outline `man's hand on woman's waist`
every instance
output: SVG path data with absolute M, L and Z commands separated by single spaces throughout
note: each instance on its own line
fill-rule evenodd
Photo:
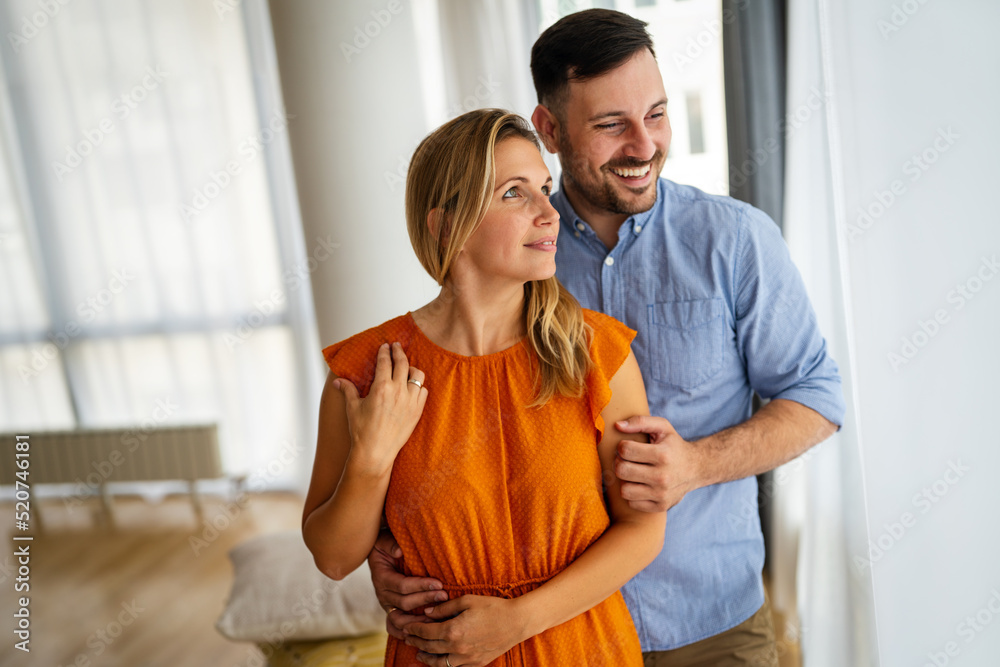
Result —
M 389 530 L 382 530 L 368 558 L 370 573 L 377 597 L 381 605 L 388 613 L 386 627 L 389 634 L 401 640 L 406 638 L 402 628 L 411 623 L 431 620 L 422 614 L 424 608 L 448 600 L 448 594 L 442 590 L 442 583 L 436 579 L 419 577 L 409 577 L 399 572 L 399 560 L 402 556 L 402 552 Z M 407 613 L 417 610 L 417 614 Z

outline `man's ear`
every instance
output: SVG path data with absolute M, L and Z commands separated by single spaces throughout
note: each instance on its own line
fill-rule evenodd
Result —
M 558 121 L 555 115 L 550 109 L 543 105 L 538 104 L 532 114 L 531 119 L 538 135 L 541 139 L 545 147 L 550 153 L 558 154 L 558 143 L 557 139 L 560 129 Z
M 450 226 L 448 217 L 442 208 L 434 208 L 428 213 L 427 224 L 432 236 L 438 240 L 439 245 L 443 245 L 447 242 L 450 231 Z

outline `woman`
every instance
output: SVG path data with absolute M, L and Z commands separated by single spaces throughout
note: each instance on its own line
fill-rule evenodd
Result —
M 603 426 L 635 414 L 649 414 L 642 379 L 629 345 L 635 333 L 607 316 L 583 310 L 554 277 L 558 215 L 548 201 L 551 181 L 533 134 L 521 118 L 492 108 L 460 115 L 428 136 L 414 154 L 407 181 L 406 214 L 411 242 L 423 266 L 442 286 L 439 296 L 425 306 L 323 350 L 331 372 L 322 400 L 318 448 L 303 520 L 304 538 L 322 572 L 340 579 L 366 560 L 384 519 L 401 547 L 406 574 L 441 579 L 451 600 L 439 606 L 456 617 L 447 623 L 412 623 L 405 644 L 390 636 L 385 664 L 483 665 L 505 655 L 497 664 L 560 665 L 579 664 L 642 665 L 639 642 L 619 588 L 654 558 L 662 546 L 665 515 L 635 512 L 622 500 L 612 466 L 618 438 Z

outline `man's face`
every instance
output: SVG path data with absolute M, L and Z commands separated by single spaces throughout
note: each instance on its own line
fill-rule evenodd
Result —
M 583 81 L 570 81 L 557 138 L 565 186 L 570 197 L 579 201 L 582 208 L 627 216 L 649 210 L 656 201 L 656 183 L 669 149 L 671 130 L 666 111 L 667 100 L 658 66 L 649 49 L 643 49 L 619 67 L 598 77 Z

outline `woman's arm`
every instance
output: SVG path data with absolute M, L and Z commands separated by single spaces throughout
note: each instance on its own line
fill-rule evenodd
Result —
M 361 400 L 354 385 L 345 379 L 329 374 L 321 399 L 317 447 L 312 477 L 303 512 L 303 537 L 319 569 L 330 578 L 341 580 L 365 561 L 377 538 L 393 461 L 415 427 L 426 401 L 427 389 L 408 382 L 409 376 L 422 381 L 424 373 L 410 368 L 401 347 L 396 343 L 379 347 L 374 379 L 367 397 Z
M 539 588 L 514 599 L 467 595 L 428 609 L 425 614 L 432 619 L 452 619 L 439 623 L 414 623 L 406 627 L 407 642 L 425 652 L 420 657 L 427 664 L 445 666 L 444 653 L 453 665 L 484 665 L 522 641 L 573 618 L 604 601 L 653 560 L 662 549 L 666 514 L 635 511 L 622 499 L 618 480 L 613 471 L 616 449 L 623 436 L 615 430 L 614 423 L 630 416 L 649 413 L 643 380 L 632 352 L 610 383 L 612 398 L 601 414 L 607 427 L 598 446 L 611 525 L 595 542 L 568 567 Z

